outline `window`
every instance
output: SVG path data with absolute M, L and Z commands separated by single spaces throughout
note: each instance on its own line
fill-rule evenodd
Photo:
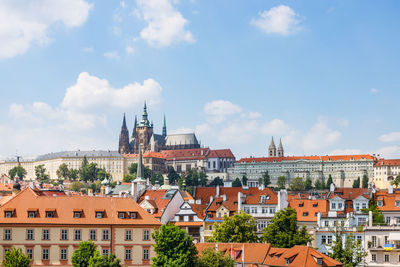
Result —
M 36 216 L 36 212 L 34 211 L 28 211 L 28 218 L 35 218 Z
M 131 249 L 125 249 L 125 260 L 131 260 Z
M 96 230 L 92 229 L 90 231 L 90 240 L 96 240 L 97 239 L 97 235 Z
M 53 211 L 46 211 L 46 218 L 54 218 L 55 212 Z
M 26 251 L 26 255 L 27 255 L 29 259 L 33 259 L 33 249 L 31 248 L 27 248 Z
M 303 203 L 299 203 L 299 207 L 304 207 L 304 203 L 302 202 Z
M 45 240 L 49 240 L 49 229 L 43 229 L 42 232 L 42 239 Z
M 80 211 L 74 211 L 73 216 L 75 218 L 81 218 L 82 216 L 82 212 Z
M 332 203 L 331 205 L 331 209 L 334 210 L 336 209 L 336 203 Z
M 327 242 L 328 244 L 332 244 L 332 236 L 330 235 L 328 236 L 327 237 Z
M 389 262 L 390 260 L 389 254 L 385 254 L 384 256 L 384 260 L 385 262 Z
M 325 244 L 326 242 L 326 237 L 327 236 L 323 235 L 321 237 L 321 244 Z
M 325 227 L 328 227 L 329 226 L 329 222 L 330 221 L 326 220 L 324 222 Z
M 376 247 L 377 245 L 377 237 L 376 236 L 372 236 L 372 247 Z
M 385 220 L 386 223 L 389 224 L 390 224 L 391 218 L 392 217 L 386 217 Z
M 96 212 L 96 218 L 103 218 L 104 216 L 104 212 Z
M 189 215 L 189 222 L 193 222 L 194 218 L 193 215 Z
M 62 229 L 61 232 L 61 240 L 68 240 L 68 230 L 66 229 Z
M 103 230 L 102 239 L 105 240 L 109 240 L 109 230 Z
M 270 213 L 271 214 L 275 214 L 275 208 L 271 208 L 269 209 Z
M 400 206 L 400 201 L 396 200 L 395 202 L 395 206 L 398 207 Z
M 362 203 L 362 209 L 366 209 L 367 208 L 367 204 L 366 203 Z
M 143 249 L 143 260 L 149 260 L 149 249 Z
M 137 217 L 137 213 L 135 212 L 129 212 L 129 217 L 132 219 L 136 219 Z
M 219 218 L 221 218 L 221 214 L 222 213 L 218 212 L 216 217 Z
M 377 258 L 377 255 L 375 254 L 370 255 L 372 256 L 372 261 L 375 262 L 376 262 Z
M 147 241 L 150 240 L 150 231 L 148 230 L 144 230 L 143 233 L 143 240 Z
M 355 210 L 358 211 L 360 210 L 359 203 L 356 203 L 355 206 Z
M 124 212 L 118 212 L 118 218 L 121 219 L 125 219 L 126 213 Z
M 362 218 L 358 218 L 358 225 L 366 225 L 366 220 L 368 219 L 364 218 L 360 217 Z
M 4 214 L 5 218 L 11 218 L 13 216 L 13 212 L 11 211 L 5 211 L 5 216 Z
M 109 249 L 103 249 L 102 252 L 102 254 L 108 256 L 109 254 Z
M 75 230 L 74 235 L 74 240 L 81 240 L 81 230 Z
M 47 248 L 43 248 L 42 251 L 42 260 L 49 260 L 49 249 Z
M 5 229 L 4 232 L 4 240 L 11 240 L 12 238 L 12 230 L 10 229 Z
M 362 242 L 362 236 L 361 235 L 357 235 L 356 238 L 357 242 L 360 243 Z
M 389 243 L 388 240 L 389 237 L 388 236 L 384 236 L 384 244 L 388 244 Z
M 309 213 L 307 212 L 303 212 L 303 216 L 308 216 Z
M 34 240 L 34 230 L 32 229 L 27 229 L 26 232 L 26 239 L 29 240 Z
M 343 204 L 342 203 L 338 203 L 338 210 L 341 210 L 343 206 Z
M 67 260 L 67 249 L 65 248 L 61 248 L 60 251 L 60 260 Z
M 132 231 L 130 230 L 126 230 L 125 233 L 125 239 L 128 240 L 132 240 Z

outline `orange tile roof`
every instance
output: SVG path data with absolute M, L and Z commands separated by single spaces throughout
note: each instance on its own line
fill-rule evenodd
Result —
M 359 160 L 363 159 L 368 160 L 376 160 L 376 158 L 370 155 L 366 154 L 364 155 L 343 155 L 321 156 L 307 156 L 285 157 L 261 157 L 257 158 L 253 157 L 247 158 L 243 158 L 237 161 L 237 163 L 253 163 L 253 160 L 255 163 L 268 162 L 276 162 L 289 161 L 304 160 L 325 161 L 342 161 Z
M 317 222 L 317 215 L 315 214 L 319 213 L 317 212 L 324 213 L 328 212 L 329 204 L 327 200 L 323 199 L 311 200 L 313 199 L 291 199 L 289 202 L 289 207 L 290 207 L 296 210 L 297 214 L 297 219 L 298 221 L 309 222 Z
M 13 184 L 9 184 L 3 185 L 5 184 L 0 184 L 0 191 L 2 191 L 11 192 L 13 187 Z
M 400 191 L 394 189 L 393 192 L 393 194 L 389 194 L 387 190 L 380 190 L 375 193 L 375 198 L 378 200 L 383 200 L 383 206 L 379 207 L 378 205 L 378 209 L 382 211 L 400 211 L 400 206 L 396 206 L 395 202 L 400 200 Z
M 171 200 L 172 199 L 164 199 L 163 197 L 168 190 L 162 189 L 164 190 L 159 189 L 161 190 L 146 190 L 139 199 L 138 201 L 139 205 L 141 202 L 145 200 L 146 196 L 148 196 L 150 204 L 154 206 L 155 205 L 156 210 L 154 214 L 152 215 L 157 218 L 161 218 L 165 209 L 168 205 Z
M 210 150 L 209 155 L 208 153 L 208 158 L 235 158 L 235 157 L 230 149 L 221 149 L 217 150 Z
M 177 226 L 202 226 L 203 224 L 203 222 L 201 221 L 199 222 L 173 222 L 173 224 L 175 224 Z
M 178 160 L 199 159 L 206 159 L 208 152 L 209 154 L 210 149 L 208 148 L 197 148 L 193 149 L 189 149 L 171 150 L 164 150 L 160 151 L 165 157 L 168 160 Z
M 343 265 L 339 262 L 316 250 L 311 247 L 305 246 L 295 246 L 291 248 L 271 248 L 263 264 L 270 267 L 277 266 L 315 267 L 325 266 L 330 267 L 339 267 Z M 317 264 L 317 260 L 318 258 L 322 260 L 322 264 L 320 265 Z M 290 262 L 288 264 L 286 259 Z
M 146 152 L 141 156 L 144 158 L 158 158 L 165 159 L 165 157 L 163 153 L 157 152 Z M 123 157 L 128 158 L 138 158 L 138 154 L 123 154 Z
M 331 199 L 338 196 L 339 197 L 346 200 L 352 200 L 357 198 L 360 196 L 362 196 L 368 199 L 370 198 L 370 189 L 368 188 L 336 188 L 333 194 L 331 192 L 329 195 L 329 199 Z
M 192 209 L 197 215 L 199 219 L 204 219 L 205 215 L 205 211 L 207 207 L 207 205 L 205 204 L 190 204 L 192 208 Z
M 381 159 L 377 161 L 374 166 L 376 167 L 379 166 L 400 166 L 400 159 Z
M 261 265 L 264 261 L 272 245 L 265 243 L 217 243 L 218 251 L 222 251 L 226 255 L 228 255 L 234 258 L 236 262 L 242 262 L 242 259 L 246 263 L 259 264 Z M 200 253 L 206 249 L 210 248 L 215 249 L 216 247 L 216 243 L 197 243 L 196 247 L 199 252 Z
M 161 225 L 161 223 L 145 211 L 134 201 L 130 198 L 87 196 L 41 196 L 29 187 L 27 187 L 0 207 L 0 217 L 2 223 L 11 224 L 24 224 L 29 223 L 30 225 L 43 224 L 60 225 L 58 224 L 81 225 L 110 225 L 114 224 L 121 225 L 143 226 L 156 227 Z M 137 212 L 137 219 L 122 219 L 118 218 L 118 212 Z M 35 218 L 28 218 L 27 213 L 28 209 L 37 209 L 40 215 Z M 16 212 L 14 217 L 8 218 L 4 218 L 4 210 L 13 208 Z M 73 211 L 78 209 L 83 210 L 83 218 L 73 218 Z M 45 212 L 50 209 L 56 211 L 55 218 L 45 218 Z M 105 214 L 105 218 L 96 218 L 95 213 L 99 209 L 104 210 Z

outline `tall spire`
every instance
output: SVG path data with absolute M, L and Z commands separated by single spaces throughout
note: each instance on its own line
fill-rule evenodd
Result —
M 119 143 L 118 152 L 122 154 L 126 154 L 130 153 L 129 136 L 129 132 L 127 128 L 125 114 L 124 112 L 123 121 L 119 138 Z
M 284 151 L 282 143 L 282 142 L 281 138 L 280 141 L 277 152 L 278 153 L 278 157 L 284 157 Z
M 166 120 L 165 113 L 164 115 L 164 119 L 162 132 L 162 136 L 165 138 L 167 135 Z
M 276 157 L 276 148 L 273 137 L 272 137 L 270 145 L 268 149 L 268 153 L 269 157 Z
M 145 126 L 149 127 L 150 125 L 149 120 L 148 122 L 148 118 L 147 109 L 146 102 L 145 100 L 144 105 L 142 116 L 142 119 L 140 123 L 140 126 Z
M 137 121 L 137 117 L 135 114 L 134 128 L 133 126 L 132 138 L 135 138 L 136 132 Z

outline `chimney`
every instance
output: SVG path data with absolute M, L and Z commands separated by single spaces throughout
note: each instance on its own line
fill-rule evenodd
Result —
M 372 211 L 369 211 L 369 215 L 368 219 L 369 227 L 372 227 L 373 225 L 372 226 L 373 222 Z
M 219 197 L 220 191 L 220 187 L 218 184 L 216 187 L 216 197 Z
M 222 195 L 223 199 L 223 201 L 226 201 L 227 199 L 226 195 L 224 195 L 226 194 Z
M 240 192 L 238 192 L 238 211 L 242 210 L 242 193 Z
M 213 201 L 213 196 L 210 196 L 210 200 L 209 204 L 211 204 Z
M 317 223 L 318 227 L 321 227 L 321 212 L 318 212 L 317 215 Z

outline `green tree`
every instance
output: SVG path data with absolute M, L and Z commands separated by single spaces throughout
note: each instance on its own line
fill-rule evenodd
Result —
M 304 187 L 305 185 L 305 190 L 311 190 L 313 188 L 312 181 L 310 178 L 308 178 L 305 180 Z
M 154 185 L 156 184 L 157 181 L 160 186 L 164 184 L 164 179 L 161 173 L 153 173 L 150 182 L 151 180 L 151 184 Z
M 209 241 L 212 242 L 216 242 L 231 243 L 229 242 L 238 243 L 253 243 L 258 242 L 258 237 L 256 233 L 257 229 L 255 219 L 250 215 L 242 211 L 238 211 L 240 212 L 231 217 L 225 215 L 222 223 L 217 223 L 212 236 Z
M 176 226 L 172 224 L 168 224 L 166 225 L 162 225 L 158 231 L 157 229 L 153 235 L 152 235 L 155 241 L 154 249 L 156 253 L 156 256 L 152 258 L 152 266 L 174 266 L 191 267 L 196 265 L 197 259 L 197 250 L 193 242 L 191 237 L 183 230 Z
M 93 241 L 83 241 L 79 243 L 79 248 L 74 251 L 71 260 L 73 266 L 76 267 L 85 267 L 89 266 L 89 262 L 90 260 L 95 254 L 96 249 L 94 244 Z
M 392 185 L 395 185 L 396 187 L 397 188 L 400 183 L 400 174 L 392 181 Z
M 30 266 L 30 261 L 29 257 L 24 254 L 21 249 L 17 249 L 13 247 L 11 249 L 6 252 L 5 252 L 1 267 L 25 267 Z
M 199 175 L 199 185 L 203 186 L 203 187 L 207 185 L 207 181 L 208 181 L 206 173 L 202 172 L 200 172 Z
M 367 175 L 363 175 L 362 182 L 362 188 L 368 188 L 368 179 Z
M 84 186 L 82 182 L 79 181 L 75 181 L 71 183 L 70 189 L 71 191 L 80 192 L 83 187 L 84 189 Z
M 94 253 L 94 254 L 90 259 L 88 263 L 88 267 L 121 267 L 121 264 L 119 259 L 113 254 L 109 255 L 110 256 L 104 255 L 100 255 L 100 253 L 96 250 Z
M 218 176 L 214 178 L 213 181 L 208 185 L 211 187 L 216 187 L 218 185 L 223 186 L 224 184 L 223 180 L 219 177 Z
M 79 170 L 77 169 L 71 169 L 73 168 L 69 169 L 68 176 L 68 177 L 70 180 L 74 180 L 78 179 L 79 175 Z
M 326 184 L 325 183 L 326 189 L 330 189 L 330 185 L 334 182 L 333 181 L 331 174 L 329 174 Z
M 81 164 L 81 168 L 79 170 L 79 178 L 80 180 L 85 182 L 89 181 L 89 174 L 87 168 L 88 164 L 89 164 L 86 156 L 84 156 Z
M 85 181 L 89 181 L 93 182 L 98 179 L 97 178 L 97 177 L 99 169 L 96 163 L 91 163 L 86 166 L 87 172 L 87 178 L 89 179 Z
M 233 181 L 232 186 L 233 187 L 242 187 L 242 183 L 239 178 L 237 178 Z
M 305 189 L 305 183 L 301 177 L 296 177 L 290 181 L 290 185 L 289 186 L 290 190 L 295 191 L 304 191 Z
M 265 186 L 263 187 L 267 187 L 269 186 L 271 182 L 270 177 L 268 173 L 269 172 L 265 172 L 265 174 L 264 172 L 259 182 L 260 186 L 262 184 Z
M 353 184 L 353 188 L 360 188 L 360 179 L 358 176 L 358 179 L 354 180 Z
M 279 189 L 284 189 L 286 186 L 287 181 L 286 176 L 279 176 L 277 179 L 277 185 Z
M 242 180 L 243 181 L 241 181 L 243 186 L 247 186 L 247 184 L 248 178 L 244 175 L 243 174 Z
M 265 228 L 262 236 L 262 240 L 270 244 L 274 247 L 283 248 L 290 248 L 296 245 L 306 245 L 311 242 L 312 238 L 307 232 L 305 225 L 299 230 L 297 223 L 297 215 L 295 210 L 291 208 L 287 208 L 277 212 L 271 221 L 271 223 Z
M 317 191 L 318 190 L 324 189 L 324 185 L 322 183 L 320 179 L 317 179 L 314 183 L 314 187 Z
M 48 176 L 50 175 L 46 174 L 46 167 L 45 169 L 44 164 L 39 165 L 35 166 L 35 174 L 38 181 L 47 183 L 48 182 L 50 177 Z
M 136 178 L 136 174 L 135 173 L 133 174 L 125 174 L 123 177 L 123 178 L 122 182 L 126 183 L 130 183 Z
M 27 176 L 27 171 L 21 166 L 17 166 L 9 170 L 9 176 L 11 180 L 12 178 L 12 180 L 16 177 L 20 177 L 18 178 L 22 179 Z
M 333 244 L 332 251 L 329 256 L 336 260 L 341 262 L 343 265 L 343 267 L 351 267 L 364 266 L 366 262 L 365 263 L 365 259 L 368 254 L 363 248 L 362 243 L 361 245 L 361 240 L 356 240 L 351 232 L 345 239 L 344 246 L 343 245 L 344 234 L 340 231 L 336 233 L 336 239 Z
M 136 175 L 137 173 L 138 163 L 132 163 L 128 168 L 128 170 L 130 174 L 134 174 Z M 142 168 L 143 166 L 144 177 L 145 179 L 149 178 L 150 179 L 153 173 L 149 168 L 143 165 Z
M 57 177 L 60 179 L 64 179 L 64 180 L 68 178 L 69 172 L 69 170 L 67 165 L 68 164 L 62 163 L 59 167 L 57 171 L 56 172 Z
M 180 177 L 178 173 L 177 173 L 173 167 L 169 167 L 168 170 L 168 174 L 167 176 L 169 180 L 169 182 L 171 185 L 176 183 L 176 181 L 177 183 Z
M 376 203 L 375 199 L 371 198 L 368 209 L 364 209 L 362 210 L 363 212 L 368 214 L 370 210 L 371 211 L 372 211 L 373 224 L 376 225 L 380 225 L 385 224 L 385 219 L 383 214 L 381 210 L 378 209 L 377 202 Z
M 111 180 L 112 178 L 111 174 L 106 171 L 105 168 L 101 168 L 103 169 L 99 169 L 97 173 L 97 180 L 102 181 L 105 179 Z
M 225 256 L 222 251 L 217 252 L 213 249 L 209 248 L 203 251 L 199 256 L 197 266 L 200 267 L 234 267 L 235 263 L 235 261 L 229 256 Z

